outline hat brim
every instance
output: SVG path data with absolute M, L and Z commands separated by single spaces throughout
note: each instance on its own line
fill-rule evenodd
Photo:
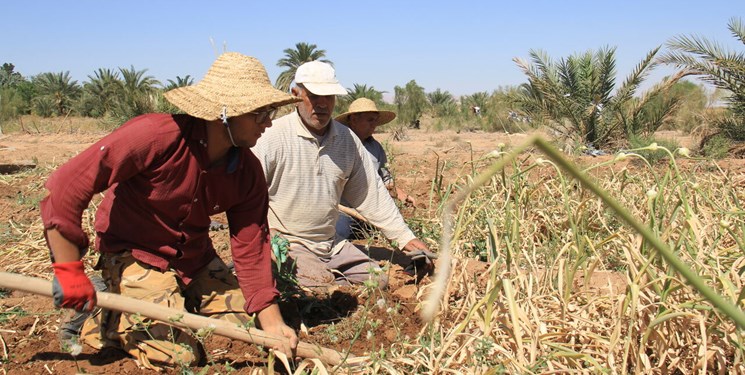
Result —
M 301 83 L 307 90 L 316 95 L 322 96 L 339 95 L 344 95 L 348 94 L 344 87 L 337 83 L 312 83 L 308 82 L 306 83 Z
M 349 126 L 349 119 L 350 115 L 357 113 L 378 113 L 378 120 L 375 126 L 383 125 L 388 123 L 395 119 L 396 115 L 394 112 L 388 111 L 383 111 L 380 110 L 376 111 L 360 111 L 346 112 L 336 117 L 335 120 Z
M 209 121 L 218 120 L 225 106 L 228 117 L 236 117 L 261 108 L 270 106 L 275 108 L 301 101 L 302 99 L 283 92 L 271 86 L 255 85 L 242 92 L 236 92 L 222 97 L 220 102 L 214 101 L 215 94 L 204 91 L 199 84 L 177 88 L 164 93 L 164 97 L 172 104 L 189 115 Z

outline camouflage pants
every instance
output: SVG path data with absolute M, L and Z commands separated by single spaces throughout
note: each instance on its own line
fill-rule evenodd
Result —
M 110 292 L 161 305 L 239 324 L 246 324 L 251 318 L 243 309 L 245 301 L 237 280 L 218 256 L 198 273 L 187 287 L 183 285 L 174 271 L 161 272 L 136 261 L 129 252 L 115 254 L 103 254 L 100 265 L 103 277 L 107 282 Z M 84 322 L 80 338 L 87 344 L 99 349 L 106 345 L 119 346 L 138 360 L 145 367 L 155 369 L 166 366 L 188 366 L 201 361 L 203 349 L 194 336 L 180 329 L 159 321 L 155 321 L 136 315 L 104 310 Z

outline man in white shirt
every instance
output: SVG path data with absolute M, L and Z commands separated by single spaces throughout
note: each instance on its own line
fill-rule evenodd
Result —
M 292 88 L 293 95 L 301 98 L 296 111 L 276 120 L 252 150 L 263 165 L 269 192 L 269 225 L 272 230 L 279 233 L 290 242 L 289 255 L 295 265 L 298 282 L 305 287 L 324 287 L 333 284 L 354 284 L 372 280 L 382 287 L 387 286 L 387 279 L 376 262 L 361 249 L 336 235 L 335 225 L 339 217 L 338 206 L 342 199 L 378 228 L 404 252 L 424 267 L 431 267 L 431 259 L 436 257 L 409 229 L 380 178 L 368 152 L 349 128 L 332 119 L 336 96 L 346 94 L 346 90 L 336 80 L 334 69 L 328 64 L 313 60 L 298 67 L 295 77 L 296 86 Z

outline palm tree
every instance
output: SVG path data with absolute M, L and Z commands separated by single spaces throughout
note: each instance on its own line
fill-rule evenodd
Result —
M 122 78 L 123 95 L 114 107 L 112 112 L 115 118 L 121 122 L 142 114 L 153 112 L 158 105 L 158 89 L 155 87 L 162 84 L 152 76 L 146 75 L 147 69 L 137 70 L 131 65 L 130 69 L 119 68 Z
M 4 63 L 0 68 L 0 121 L 16 117 L 24 111 L 25 102 L 17 87 L 26 82 L 23 76 L 19 73 L 14 71 L 15 67 L 12 63 Z M 0 125 L 0 136 L 2 133 L 2 128 Z
M 340 97 L 337 100 L 336 111 L 339 113 L 345 112 L 353 101 L 360 98 L 366 98 L 375 102 L 378 107 L 382 107 L 386 105 L 383 101 L 383 92 L 377 90 L 372 86 L 368 86 L 365 84 L 359 84 L 355 83 L 352 89 L 347 89 L 348 94 Z
M 3 121 L 14 118 L 20 115 L 23 108 L 23 99 L 16 89 L 9 87 L 0 87 L 0 121 Z M 0 125 L 0 136 L 2 133 L 2 128 Z
M 83 88 L 83 99 L 81 105 L 83 109 L 81 112 L 97 117 L 103 116 L 110 112 L 116 103 L 123 95 L 123 84 L 118 73 L 110 69 L 99 68 L 95 71 L 93 76 L 89 75 L 89 82 L 84 83 Z
M 73 103 L 77 98 L 80 93 L 80 87 L 76 81 L 71 79 L 69 71 L 56 73 L 48 72 L 35 77 L 34 82 L 38 95 L 44 99 L 38 99 L 43 101 L 45 106 L 49 103 L 53 104 L 54 113 L 58 115 L 63 115 L 69 113 Z
M 461 98 L 461 111 L 464 113 L 468 113 L 474 107 L 478 107 L 482 110 L 486 110 L 487 104 L 491 96 L 486 92 L 478 92 L 471 95 L 467 95 Z
M 289 48 L 284 50 L 285 57 L 281 59 L 277 62 L 277 66 L 287 69 L 280 74 L 275 83 L 275 87 L 283 91 L 288 91 L 293 80 L 298 67 L 304 63 L 317 60 L 331 64 L 331 60 L 322 59 L 326 54 L 326 50 L 317 49 L 317 45 L 300 42 L 295 45 L 295 49 Z
M 15 67 L 13 63 L 4 63 L 0 68 L 0 88 L 9 87 L 14 87 L 25 79 L 19 72 L 14 71 Z
M 134 66 L 130 66 L 130 69 L 119 68 L 123 78 L 125 94 L 130 95 L 139 95 L 150 94 L 156 90 L 156 85 L 160 85 L 160 82 L 152 76 L 146 75 L 147 69 L 140 70 L 136 70 Z
M 170 79 L 167 80 L 168 84 L 164 87 L 165 91 L 181 87 L 189 86 L 193 84 L 194 80 L 190 75 L 186 75 L 185 77 L 176 76 L 176 80 L 174 81 Z
M 523 111 L 534 116 L 538 115 L 544 118 L 555 133 L 575 141 L 600 147 L 615 139 L 626 139 L 633 134 L 654 132 L 671 113 L 673 108 L 664 109 L 654 116 L 650 114 L 647 104 L 651 99 L 663 94 L 686 73 L 681 72 L 665 79 L 646 92 L 638 100 L 634 95 L 650 70 L 656 65 L 653 60 L 660 47 L 658 47 L 650 51 L 647 55 L 614 93 L 616 73 L 615 68 L 615 48 L 603 48 L 596 52 L 590 51 L 553 62 L 543 51 L 530 50 L 532 64 L 518 59 L 513 59 L 528 77 L 528 84 L 522 86 L 522 95 L 518 100 Z M 669 106 L 674 106 L 674 102 L 668 102 Z
M 434 112 L 435 116 L 442 117 L 449 116 L 455 114 L 456 110 L 456 105 L 455 100 L 452 94 L 447 91 L 443 91 L 439 88 L 434 91 L 426 94 L 427 99 Z
M 726 90 L 730 93 L 728 99 L 732 116 L 717 122 L 715 126 L 728 137 L 737 140 L 745 140 L 745 53 L 730 51 L 724 48 L 718 43 L 701 37 L 691 36 L 677 36 L 666 43 L 672 49 L 659 58 L 660 62 L 686 68 L 693 74 L 698 76 L 717 87 Z M 745 27 L 741 19 L 733 17 L 728 23 L 728 27 L 733 36 L 745 45 Z

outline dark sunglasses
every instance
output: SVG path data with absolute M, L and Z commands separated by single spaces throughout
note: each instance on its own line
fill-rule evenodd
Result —
M 270 108 L 258 111 L 249 112 L 247 112 L 255 115 L 256 123 L 260 124 L 263 123 L 268 120 L 273 120 L 277 112 L 278 108 L 271 108 L 270 106 Z

